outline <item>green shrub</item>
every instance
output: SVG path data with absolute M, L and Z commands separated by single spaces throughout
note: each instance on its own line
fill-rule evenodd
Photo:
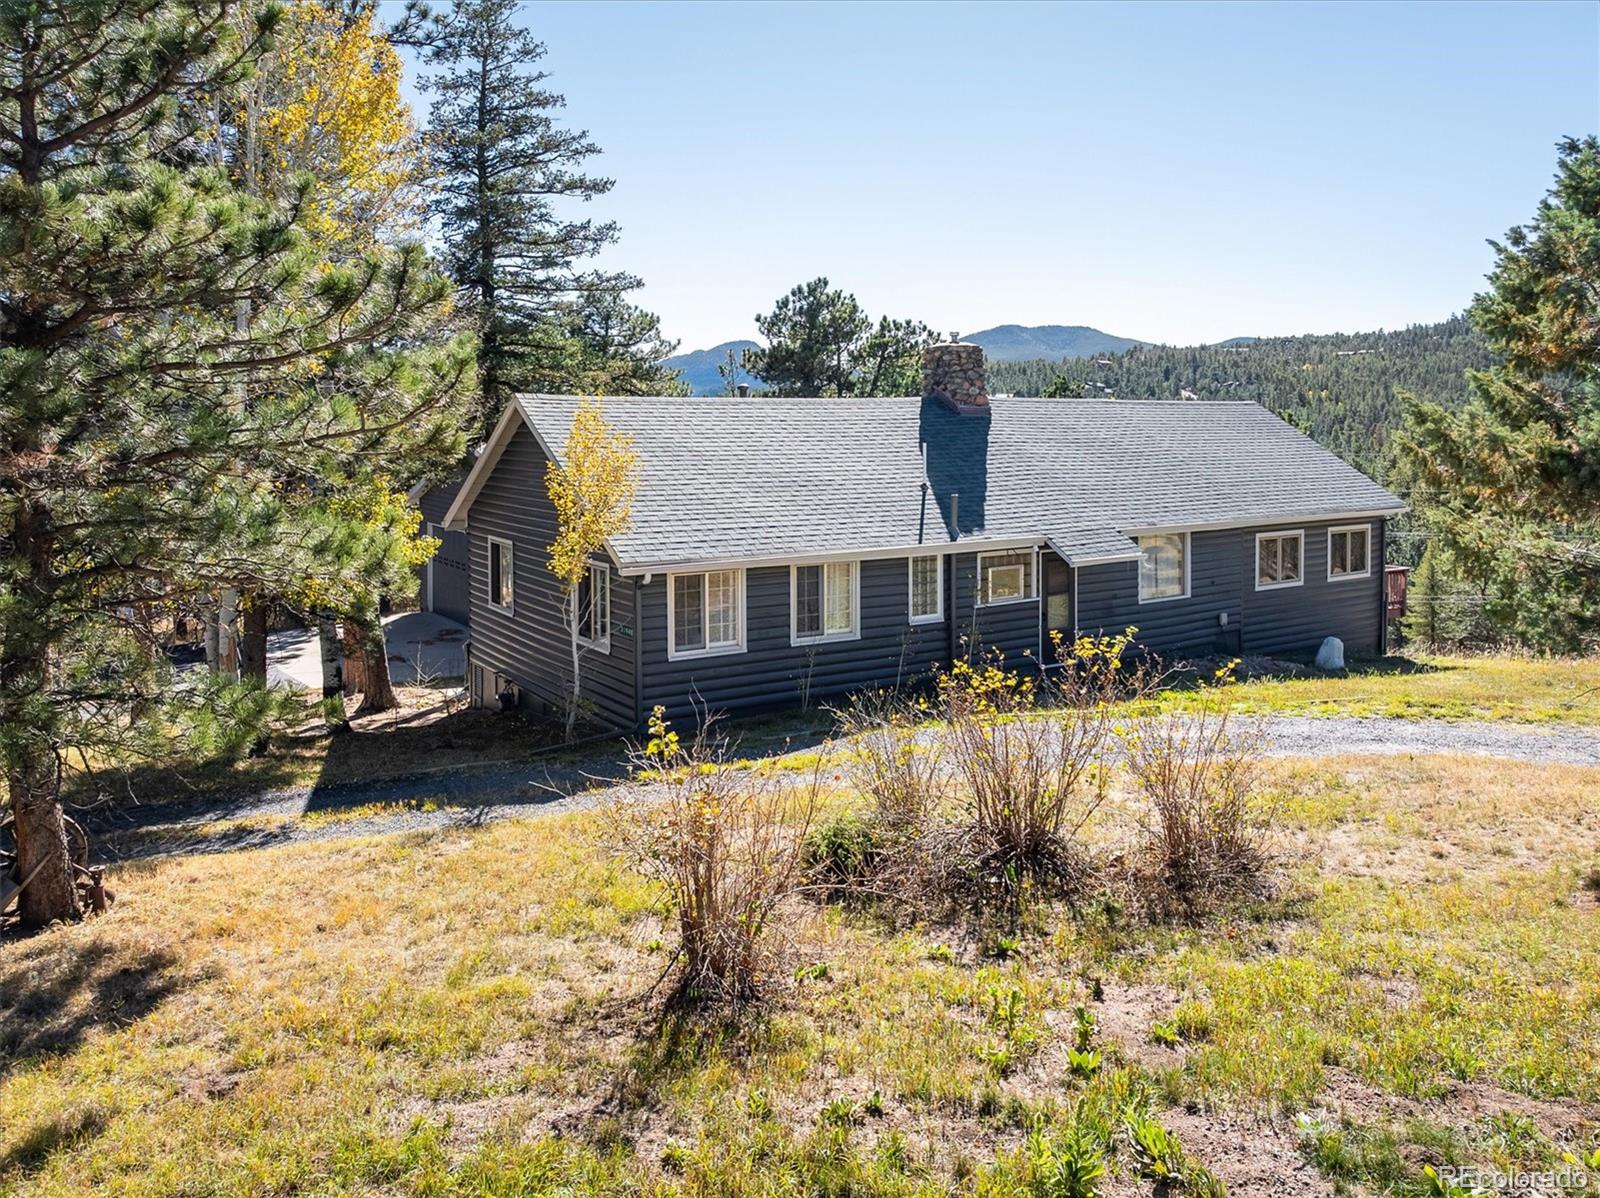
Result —
M 823 888 L 832 896 L 863 889 L 868 883 L 880 852 L 879 838 L 873 826 L 856 815 L 844 815 L 820 822 L 811 829 L 803 847 L 803 866 L 808 883 Z

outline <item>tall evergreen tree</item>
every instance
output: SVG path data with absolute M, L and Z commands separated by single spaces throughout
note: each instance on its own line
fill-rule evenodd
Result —
M 64 759 L 166 747 L 213 690 L 175 687 L 148 612 L 236 585 L 259 593 L 333 597 L 399 566 L 414 544 L 414 527 L 392 501 L 352 502 L 346 479 L 380 470 L 397 455 L 460 453 L 458 396 L 471 379 L 470 344 L 433 344 L 451 289 L 414 246 L 331 259 L 317 247 L 305 181 L 280 201 L 241 191 L 215 159 L 215 112 L 250 74 L 282 16 L 277 6 L 248 7 L 239 0 L 46 0 L 0 8 L 0 763 L 19 847 L 24 922 L 33 926 L 79 915 L 59 793 Z
M 755 317 L 766 346 L 745 352 L 744 367 L 780 396 L 864 396 L 913 394 L 920 387 L 921 349 L 937 340 L 931 329 L 919 322 L 883 318 L 875 325 L 852 294 L 832 287 L 826 277 L 798 285 L 777 301 L 772 311 Z
M 515 23 L 517 0 L 457 0 L 429 34 L 428 63 L 435 69 L 423 82 L 433 96 L 429 138 L 440 190 L 436 206 L 452 272 L 480 335 L 479 377 L 484 425 L 492 422 L 513 389 L 578 390 L 595 381 L 621 392 L 656 391 L 670 378 L 655 364 L 676 347 L 661 340 L 657 322 L 620 301 L 640 280 L 625 273 L 600 270 L 585 264 L 619 236 L 615 223 L 570 219 L 565 205 L 601 197 L 614 186 L 611 179 L 585 173 L 584 164 L 601 151 L 585 131 L 562 128 L 557 119 L 565 98 L 544 86 L 548 74 L 538 68 L 546 47 Z
M 1591 651 L 1600 645 L 1600 328 L 1600 139 L 1590 136 L 1561 143 L 1556 181 L 1528 226 L 1513 228 L 1496 250 L 1489 291 L 1476 297 L 1470 316 L 1501 361 L 1469 376 L 1472 400 L 1459 414 L 1423 402 L 1412 406 L 1399 446 L 1417 507 L 1463 573 L 1484 588 L 1487 613 L 1503 631 L 1537 647 L 1559 651 Z

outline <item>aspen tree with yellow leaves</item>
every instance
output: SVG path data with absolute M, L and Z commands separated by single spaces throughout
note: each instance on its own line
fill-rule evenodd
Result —
M 607 541 L 628 529 L 639 478 L 639 459 L 630 437 L 607 422 L 600 397 L 579 402 L 563 452 L 547 466 L 546 487 L 557 516 L 557 536 L 550 548 L 549 568 L 562 586 L 571 654 L 571 683 L 565 718 L 565 734 L 571 740 L 582 705 L 581 671 L 582 629 L 587 619 L 608 619 L 608 613 L 585 610 L 584 587 L 591 576 L 591 564 L 608 572 Z M 607 603 L 607 588 L 589 587 L 586 603 L 590 606 Z
M 238 587 L 245 594 L 288 595 L 302 588 L 337 597 L 399 575 L 410 549 L 391 498 L 363 506 L 360 520 L 335 506 L 360 480 L 372 484 L 396 464 L 459 461 L 464 404 L 473 385 L 473 344 L 441 335 L 454 290 L 415 244 L 331 248 L 317 228 L 305 176 L 283 190 L 247 187 L 232 166 L 240 130 L 217 114 L 234 112 L 286 24 L 282 6 L 233 0 L 39 0 L 0 11 L 0 260 L 0 706 L 0 767 L 17 846 L 22 923 L 32 929 L 85 913 L 61 804 L 66 763 L 93 760 L 99 770 L 146 759 L 242 752 L 251 742 L 273 696 L 222 677 L 179 680 L 151 617 Z
M 235 101 L 232 149 L 235 176 L 242 187 L 270 198 L 293 199 L 304 207 L 304 228 L 331 255 L 352 255 L 420 229 L 425 212 L 422 183 L 426 164 L 410 109 L 402 95 L 403 64 L 368 7 L 354 8 L 310 0 L 297 0 L 288 7 L 272 48 Z M 306 612 L 318 625 L 325 693 L 361 691 L 363 713 L 396 707 L 375 587 L 361 585 L 331 608 Z M 244 660 L 257 680 L 265 683 L 268 596 L 245 595 Z M 231 628 L 229 592 L 224 592 L 220 625 Z M 335 714 L 329 702 L 330 727 L 345 728 L 342 708 Z M 349 483 L 366 493 L 368 481 L 357 476 Z M 248 321 L 250 313 L 241 309 L 239 321 Z M 335 617 L 345 624 L 341 639 Z

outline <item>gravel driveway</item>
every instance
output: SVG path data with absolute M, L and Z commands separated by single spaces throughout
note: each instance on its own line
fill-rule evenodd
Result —
M 97 851 L 113 859 L 231 851 L 292 842 L 473 826 L 504 818 L 570 812 L 631 793 L 647 798 L 652 786 L 629 782 L 615 754 L 578 764 L 526 763 L 440 771 L 372 781 L 278 790 L 243 798 L 122 809 L 92 819 Z M 1600 767 L 1600 730 L 1571 726 L 1385 718 L 1266 716 L 1260 720 L 1270 755 L 1324 757 L 1367 754 L 1460 753 L 1526 762 Z M 410 805 L 436 808 L 364 814 L 357 809 L 377 805 Z

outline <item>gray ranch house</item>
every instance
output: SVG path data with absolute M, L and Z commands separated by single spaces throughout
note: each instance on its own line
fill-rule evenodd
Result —
M 658 703 L 676 720 L 692 719 L 696 708 L 736 712 L 908 682 L 959 656 L 993 647 L 1020 666 L 1051 658 L 1051 637 L 1138 629 L 1137 641 L 1164 654 L 1313 652 L 1331 634 L 1356 654 L 1383 650 L 1385 519 L 1405 510 L 1401 500 L 1255 403 L 988 398 L 980 347 L 957 343 L 926 352 L 923 397 L 866 399 L 625 397 L 606 400 L 606 419 L 632 436 L 642 469 L 631 529 L 611 543 L 581 590 L 583 691 L 600 723 L 633 730 Z M 570 654 L 559 586 L 546 568 L 556 520 L 543 483 L 547 462 L 562 457 L 577 398 L 527 394 L 510 404 L 442 522 L 466 533 L 471 563 L 469 688 L 474 703 L 558 708 L 569 688 Z

